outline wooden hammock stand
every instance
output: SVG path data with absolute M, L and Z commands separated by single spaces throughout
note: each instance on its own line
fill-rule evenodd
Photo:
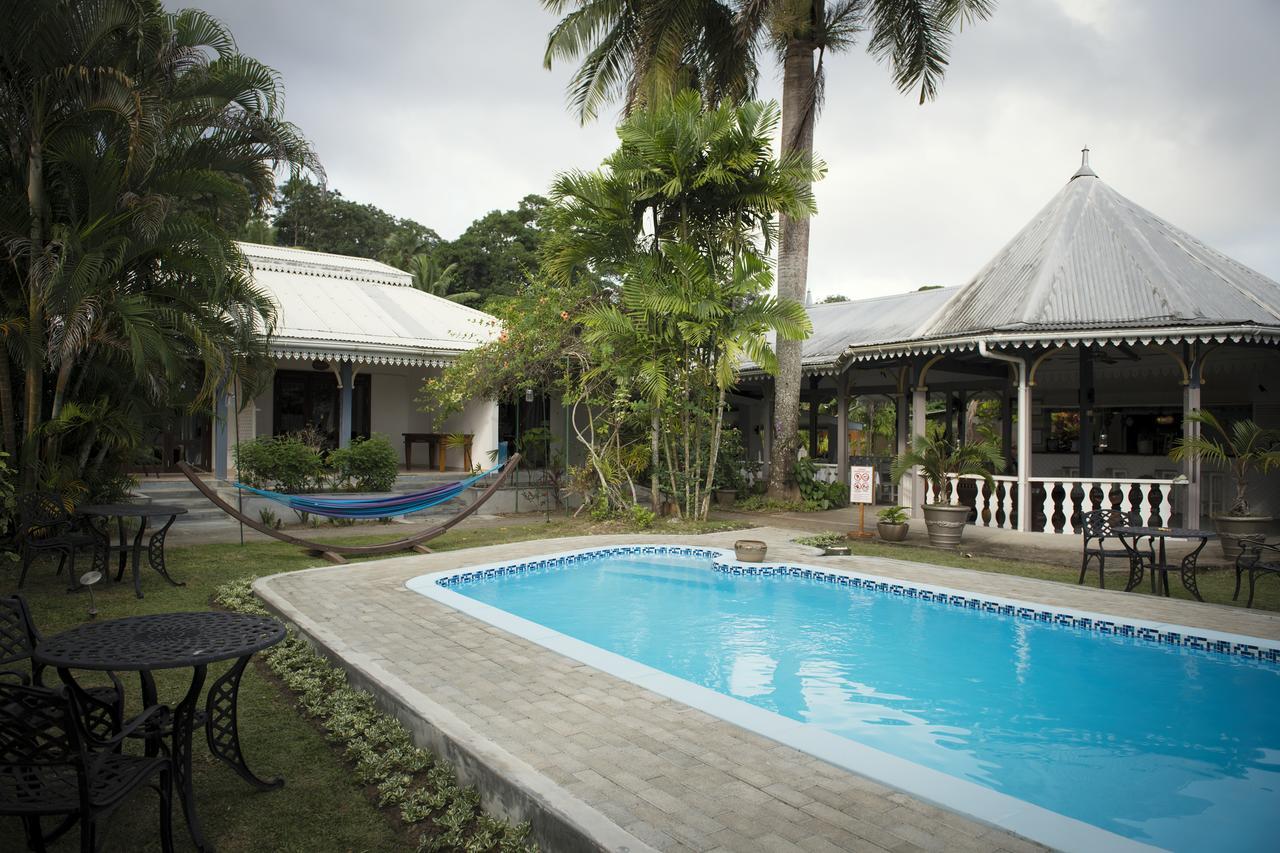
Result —
M 344 564 L 347 556 L 363 556 L 378 555 L 410 550 L 420 553 L 432 553 L 423 543 L 441 535 L 476 511 L 502 486 L 520 461 L 520 453 L 512 454 L 494 481 L 469 505 L 444 522 L 408 537 L 384 543 L 368 545 L 350 545 L 316 542 L 291 535 L 247 516 L 226 501 L 202 479 L 190 465 L 183 461 L 177 462 L 177 467 L 206 498 L 223 511 L 243 524 L 261 533 L 304 549 L 308 554 L 321 557 L 333 563 Z

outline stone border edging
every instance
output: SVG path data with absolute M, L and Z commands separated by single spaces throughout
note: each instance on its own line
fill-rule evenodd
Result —
M 255 579 L 253 589 L 265 605 L 287 622 L 328 660 L 345 671 L 352 686 L 372 694 L 379 709 L 396 718 L 408 730 L 417 744 L 453 766 L 460 782 L 478 789 L 484 810 L 515 823 L 529 821 L 533 838 L 542 849 L 557 851 L 616 851 L 620 853 L 658 853 L 650 847 L 470 726 L 464 719 L 430 699 L 427 695 L 387 672 L 367 655 L 355 651 L 273 591 L 270 582 L 281 574 Z M 341 571 L 348 567 L 321 567 L 309 571 Z

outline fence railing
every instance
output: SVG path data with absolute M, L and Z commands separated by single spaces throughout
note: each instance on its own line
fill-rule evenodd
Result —
M 1050 477 L 1031 477 L 1030 481 L 1032 518 L 1031 530 L 1064 534 L 1080 533 L 1083 515 L 1090 510 L 1113 509 L 1139 513 L 1144 523 L 1156 526 L 1169 526 L 1174 512 L 1173 494 L 1176 481 L 1168 479 Z M 949 500 L 952 505 L 966 505 L 975 511 L 969 521 L 977 525 L 1002 529 L 1018 529 L 1018 477 L 1007 475 L 994 475 L 992 486 L 976 475 L 950 476 L 954 484 Z M 932 486 L 926 486 L 929 502 L 936 502 L 940 499 Z

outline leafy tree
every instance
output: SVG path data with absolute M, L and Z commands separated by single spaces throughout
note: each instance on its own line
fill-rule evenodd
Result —
M 440 245 L 432 254 L 441 267 L 456 266 L 456 288 L 462 292 L 477 292 L 479 301 L 487 304 L 496 297 L 513 295 L 528 277 L 537 277 L 541 235 L 537 222 L 548 201 L 539 195 L 528 195 L 522 199 L 515 210 L 493 211 L 474 221 L 457 239 Z
M 947 65 L 952 33 L 961 26 L 990 16 L 994 0 L 836 0 L 744 0 L 735 4 L 718 0 L 579 0 L 572 12 L 568 0 L 542 0 L 545 8 L 564 17 L 550 34 L 543 63 L 549 68 L 556 59 L 582 59 L 570 83 L 570 103 L 584 122 L 594 117 L 603 102 L 622 99 L 625 113 L 655 99 L 669 97 L 683 85 L 695 85 L 711 95 L 707 102 L 751 96 L 758 68 L 758 54 L 772 50 L 782 67 L 783 87 L 781 153 L 812 156 L 814 122 L 824 94 L 823 61 L 827 53 L 849 49 L 864 32 L 869 53 L 887 64 L 896 87 L 905 92 L 919 87 L 921 103 L 936 96 Z M 782 340 L 778 345 L 779 371 L 775 384 L 776 435 L 772 445 L 769 488 L 773 498 L 794 497 L 793 470 L 797 450 L 802 343 Z M 778 256 L 778 295 L 798 303 L 804 300 L 807 281 L 809 222 L 782 214 Z
M 5 450 L 17 450 L 26 487 L 40 475 L 52 483 L 103 482 L 124 462 L 154 412 L 209 403 L 222 382 L 252 379 L 265 358 L 264 332 L 273 326 L 273 307 L 248 276 L 232 238 L 271 198 L 277 167 L 320 174 L 313 153 L 294 127 L 281 119 L 279 79 L 271 69 L 236 52 L 231 34 L 218 21 L 195 9 L 168 14 L 156 0 L 0 1 L 0 135 L 0 301 L 0 408 Z
M 433 256 L 428 254 L 418 254 L 411 259 L 409 270 L 412 274 L 414 287 L 425 292 L 464 304 L 478 299 L 479 294 L 473 291 L 465 292 L 451 292 L 457 280 L 457 267 L 456 263 L 442 269 Z
M 848 297 L 840 294 L 832 294 L 821 300 L 820 304 L 826 304 L 843 303 L 851 301 Z
M 781 339 L 806 336 L 809 322 L 799 303 L 782 304 L 767 295 L 773 276 L 764 258 L 772 244 L 777 212 L 800 214 L 812 208 L 811 184 L 821 173 L 799 157 L 773 158 L 771 141 L 779 118 L 777 106 L 753 102 L 707 110 L 697 92 L 687 91 L 628 117 L 617 129 L 622 144 L 598 172 L 562 174 L 553 187 L 544 271 L 563 281 L 584 267 L 615 283 L 609 297 L 583 312 L 584 341 L 603 354 L 583 378 L 608 377 L 646 403 L 649 421 L 651 494 L 656 507 L 660 472 L 667 471 L 669 494 L 681 496 L 685 514 L 705 518 L 722 429 L 725 397 L 739 362 L 748 358 L 770 370 L 774 361 L 764 333 L 775 330 Z M 700 455 L 707 435 L 707 457 Z

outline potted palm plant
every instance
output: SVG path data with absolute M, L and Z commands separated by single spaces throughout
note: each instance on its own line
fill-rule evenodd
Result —
M 900 506 L 892 506 L 880 510 L 877 515 L 877 530 L 881 538 L 886 541 L 899 542 L 905 540 L 909 529 L 908 516 L 905 508 Z
M 1247 495 L 1250 476 L 1255 472 L 1263 474 L 1280 467 L 1280 430 L 1263 428 L 1249 419 L 1234 422 L 1229 430 L 1212 414 L 1205 410 L 1194 410 L 1186 419 L 1208 429 L 1197 434 L 1176 439 L 1169 458 L 1178 463 L 1193 458 L 1215 462 L 1228 469 L 1235 487 L 1235 496 L 1227 512 L 1214 517 L 1223 555 L 1226 559 L 1235 559 L 1241 551 L 1239 540 L 1247 536 L 1265 534 L 1273 516 L 1253 513 Z
M 895 458 L 891 471 L 894 480 L 898 481 L 914 467 L 919 467 L 923 477 L 931 487 L 930 491 L 936 495 L 937 503 L 922 504 L 930 545 L 954 548 L 960 542 L 971 508 L 964 505 L 951 505 L 950 499 L 955 479 L 961 476 L 979 476 L 991 487 L 995 485 L 990 470 L 1003 462 L 998 445 L 985 437 L 965 444 L 948 441 L 940 424 L 931 423 L 924 434 L 914 438 L 910 447 Z

